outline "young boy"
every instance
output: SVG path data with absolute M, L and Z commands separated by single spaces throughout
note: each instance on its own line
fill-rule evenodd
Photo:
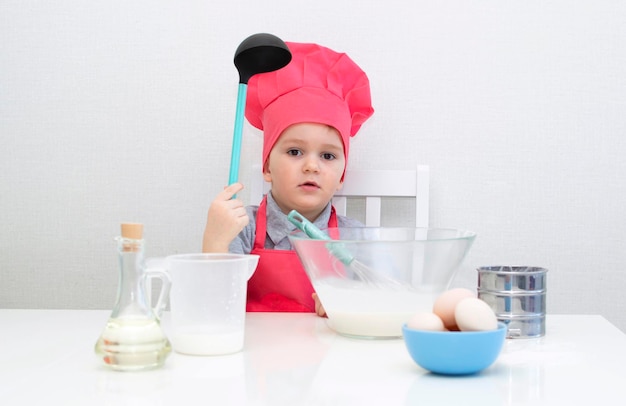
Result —
M 287 66 L 277 71 L 255 75 L 249 80 L 246 108 L 246 117 L 250 123 L 264 132 L 263 159 L 263 175 L 265 180 L 271 183 L 271 190 L 259 205 L 244 207 L 241 201 L 232 197 L 244 187 L 237 183 L 228 186 L 216 197 L 209 208 L 203 241 L 203 252 L 227 252 L 260 254 L 259 264 L 248 285 L 247 311 L 292 311 L 325 313 L 301 264 L 288 239 L 288 235 L 296 229 L 285 216 L 292 210 L 296 210 L 320 228 L 362 226 L 358 221 L 336 214 L 331 204 L 334 193 L 342 187 L 349 149 L 349 140 L 373 113 L 368 79 L 365 73 L 346 55 L 315 44 L 287 43 L 293 58 Z

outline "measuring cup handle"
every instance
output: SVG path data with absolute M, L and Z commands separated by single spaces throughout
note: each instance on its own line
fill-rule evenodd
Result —
M 153 312 L 155 313 L 156 317 L 160 319 L 165 308 L 167 304 L 168 299 L 171 286 L 171 280 L 169 276 L 165 271 L 158 269 L 151 269 L 145 274 L 147 282 L 152 280 L 150 279 L 156 278 L 161 280 L 161 287 L 159 295 L 156 303 L 153 308 Z M 151 281 L 147 284 L 151 287 Z
M 144 280 L 145 292 L 148 304 L 152 309 L 156 317 L 160 319 L 167 304 L 171 287 L 171 280 L 169 275 L 165 270 L 165 259 L 156 258 L 148 260 L 144 275 Z M 152 307 L 152 279 L 161 279 L 161 287 L 156 304 Z

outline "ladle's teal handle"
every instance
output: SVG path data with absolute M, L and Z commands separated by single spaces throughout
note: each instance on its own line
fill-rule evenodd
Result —
M 286 216 L 295 226 L 306 234 L 309 238 L 321 240 L 330 240 L 332 239 L 294 209 Z M 333 242 L 326 245 L 330 253 L 346 265 L 350 265 L 354 261 L 354 257 L 350 253 L 342 244 Z
M 236 110 L 234 131 L 231 155 L 231 159 L 228 185 L 230 185 L 237 182 L 239 173 L 242 138 L 244 117 L 247 92 L 247 83 L 239 83 L 238 90 Z

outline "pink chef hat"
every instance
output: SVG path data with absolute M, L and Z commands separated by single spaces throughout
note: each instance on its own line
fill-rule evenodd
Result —
M 365 73 L 344 53 L 338 53 L 328 48 L 315 44 L 286 42 L 292 54 L 292 61 L 285 67 L 274 72 L 263 73 L 252 76 L 248 83 L 245 115 L 250 124 L 264 132 L 263 160 L 264 166 L 272 148 L 284 130 L 293 124 L 307 122 L 326 124 L 337 129 L 342 139 L 346 161 L 348 157 L 349 147 L 349 138 L 355 135 L 362 125 L 374 112 L 371 103 L 369 81 Z

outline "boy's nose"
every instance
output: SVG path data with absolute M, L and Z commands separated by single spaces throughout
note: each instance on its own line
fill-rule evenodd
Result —
M 315 172 L 319 171 L 319 163 L 317 158 L 312 156 L 308 156 L 305 161 L 303 168 L 305 172 Z

